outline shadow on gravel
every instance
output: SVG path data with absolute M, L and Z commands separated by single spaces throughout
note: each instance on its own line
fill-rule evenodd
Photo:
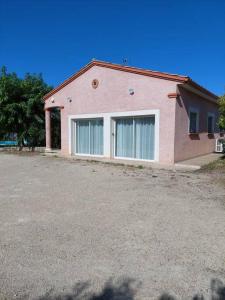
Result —
M 212 279 L 211 282 L 211 298 L 208 299 L 215 300 L 225 300 L 225 286 L 221 280 L 216 279 Z M 166 293 L 163 294 L 163 295 L 159 297 L 159 300 L 176 300 L 177 298 Z M 192 298 L 192 300 L 206 300 L 206 298 L 201 294 L 197 294 L 199 295 L 194 295 Z
M 128 278 L 122 280 L 114 281 L 110 280 L 106 282 L 103 288 L 99 293 L 95 293 L 88 291 L 90 288 L 90 282 L 85 282 L 77 283 L 73 288 L 71 293 L 55 295 L 53 291 L 48 292 L 43 296 L 38 298 L 37 300 L 134 300 L 134 297 L 137 291 L 140 286 L 140 283 L 133 279 Z
M 141 285 L 141 283 L 133 279 L 125 279 L 116 281 L 110 280 L 106 282 L 102 290 L 98 293 L 94 293 L 90 291 L 91 286 L 89 282 L 80 282 L 75 285 L 70 293 L 55 294 L 53 289 L 51 290 L 44 295 L 35 300 L 129 300 L 140 299 L 135 297 L 136 294 Z M 225 286 L 221 280 L 217 279 L 211 279 L 211 293 L 210 298 L 206 298 L 200 294 L 192 296 L 192 300 L 225 300 Z M 179 299 L 167 293 L 163 293 L 157 300 L 177 300 Z

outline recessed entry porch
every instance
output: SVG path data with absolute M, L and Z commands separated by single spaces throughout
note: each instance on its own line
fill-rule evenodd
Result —
M 45 109 L 45 118 L 46 138 L 46 152 L 59 152 L 61 149 L 61 111 L 64 107 L 60 107 L 56 106 L 57 107 L 52 107 Z
M 158 161 L 159 153 L 159 110 L 153 110 L 149 111 L 144 110 L 144 111 L 121 112 L 115 113 L 109 113 L 82 115 L 77 115 L 69 116 L 69 147 L 71 155 L 90 157 L 107 158 L 112 158 L 126 160 L 149 161 Z

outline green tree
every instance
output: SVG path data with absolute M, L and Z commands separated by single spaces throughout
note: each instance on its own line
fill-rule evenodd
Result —
M 51 90 L 52 88 L 45 83 L 41 75 L 36 75 L 26 74 L 23 80 L 14 73 L 7 73 L 6 68 L 2 67 L 0 74 L 0 136 L 1 138 L 11 133 L 16 133 L 19 146 L 22 147 L 26 141 L 28 146 L 33 148 L 36 146 L 44 145 L 45 129 L 45 124 L 44 107 L 43 96 Z
M 22 98 L 26 102 L 25 110 L 25 114 L 24 119 L 26 127 L 23 131 L 24 133 L 24 137 L 30 147 L 34 148 L 36 146 L 40 146 L 44 144 L 45 136 L 45 124 L 44 103 L 43 96 L 51 90 L 52 88 L 47 85 L 43 80 L 42 75 L 32 75 L 28 73 L 25 77 L 21 84 L 22 86 L 22 93 L 23 91 Z
M 219 127 L 224 130 L 225 130 L 225 95 L 221 97 L 220 96 L 219 105 L 220 116 L 219 121 Z
M 21 88 L 21 81 L 15 73 L 8 74 L 5 67 L 2 67 L 0 78 L 0 133 L 1 137 L 7 134 L 14 132 L 19 135 L 21 130 L 23 119 L 24 104 L 21 100 L 22 89 Z

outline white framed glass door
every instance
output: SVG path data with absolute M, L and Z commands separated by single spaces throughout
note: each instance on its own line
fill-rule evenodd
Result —
M 116 133 L 115 138 L 115 157 L 124 158 L 130 158 L 144 160 L 154 160 L 155 136 L 155 116 L 144 116 L 142 117 L 131 117 L 121 118 L 115 119 L 115 129 Z
M 83 119 L 79 119 L 81 120 L 76 120 L 76 136 L 75 140 L 76 148 L 75 154 L 93 155 L 103 155 L 103 119 L 89 119 L 91 120 Z

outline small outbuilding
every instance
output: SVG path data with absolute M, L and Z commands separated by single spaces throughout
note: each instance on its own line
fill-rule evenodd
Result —
M 51 149 L 51 109 L 60 108 L 61 120 L 61 154 L 66 155 L 101 157 L 115 159 L 124 159 L 157 162 L 169 164 L 197 156 L 213 152 L 215 148 L 216 139 L 219 135 L 219 129 L 217 125 L 218 117 L 218 97 L 192 80 L 188 77 L 115 64 L 99 61 L 91 61 L 90 63 L 45 96 L 46 134 L 46 150 Z

